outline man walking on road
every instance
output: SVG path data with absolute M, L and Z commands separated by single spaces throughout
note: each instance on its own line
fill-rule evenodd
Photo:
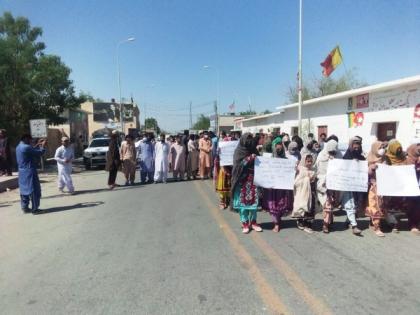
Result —
M 147 134 L 145 139 L 139 143 L 140 168 L 141 182 L 142 184 L 146 183 L 146 179 L 149 183 L 153 182 L 154 174 L 154 146 L 152 142 L 152 134 Z
M 155 184 L 159 182 L 162 182 L 166 184 L 169 167 L 169 156 L 170 148 L 169 144 L 165 142 L 165 134 L 161 134 L 160 137 L 160 141 L 156 143 L 155 148 L 155 171 L 154 180 Z
M 109 173 L 108 181 L 108 185 L 110 189 L 114 189 L 116 185 L 115 183 L 117 175 L 117 173 L 120 167 L 121 163 L 118 142 L 118 133 L 116 130 L 112 131 L 109 147 L 106 157 L 106 169 Z
M 74 150 L 70 145 L 68 137 L 64 137 L 60 140 L 62 140 L 62 145 L 56 150 L 54 158 L 57 162 L 58 174 L 58 188 L 62 193 L 65 186 L 70 193 L 74 193 L 74 188 L 71 176 L 72 170 L 72 162 L 74 159 Z
M 134 140 L 131 135 L 127 135 L 121 145 L 120 155 L 122 162 L 122 166 L 126 181 L 125 185 L 134 185 L 136 166 L 136 150 L 134 144 Z
M 29 209 L 29 203 L 31 200 L 32 206 L 32 213 L 36 213 L 39 209 L 41 194 L 41 187 L 36 167 L 36 163 L 35 159 L 41 157 L 45 152 L 46 139 L 39 140 L 37 145 L 34 148 L 31 144 L 32 138 L 30 134 L 26 134 L 21 137 L 20 144 L 16 147 L 16 153 L 19 175 L 18 180 L 20 192 L 22 210 L 26 213 L 30 212 Z

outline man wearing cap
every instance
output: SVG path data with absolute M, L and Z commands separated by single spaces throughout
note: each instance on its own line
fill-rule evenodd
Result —
M 58 187 L 59 191 L 63 192 L 64 187 L 67 187 L 69 193 L 74 193 L 74 188 L 71 176 L 72 170 L 72 162 L 74 159 L 74 149 L 70 146 L 70 142 L 68 137 L 62 137 L 61 142 L 62 140 L 62 145 L 56 150 L 54 158 L 57 162 L 58 174 Z

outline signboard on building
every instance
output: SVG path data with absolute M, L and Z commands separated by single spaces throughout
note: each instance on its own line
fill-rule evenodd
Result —
M 401 88 L 401 89 L 371 94 L 370 98 L 370 102 L 369 111 L 376 111 L 402 108 L 415 107 L 418 103 L 420 99 L 420 88 Z
M 120 105 L 117 103 L 93 103 L 93 118 L 95 122 L 112 123 L 120 122 Z M 133 121 L 133 104 L 123 104 L 124 109 L 123 116 L 124 121 Z
M 31 136 L 34 138 L 46 138 L 47 136 L 47 124 L 46 119 L 33 119 L 35 120 L 30 120 L 30 126 Z

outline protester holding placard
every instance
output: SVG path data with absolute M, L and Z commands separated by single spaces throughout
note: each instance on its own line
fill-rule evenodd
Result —
M 299 163 L 303 166 L 305 166 L 305 162 L 306 158 L 307 155 L 311 155 L 313 159 L 313 165 L 315 164 L 319 151 L 319 145 L 317 150 L 314 145 L 318 143 L 314 140 L 310 140 L 306 142 L 305 143 L 303 147 L 300 152 L 301 158 L 301 162 Z
M 384 199 L 384 205 L 386 209 L 387 213 L 387 221 L 392 227 L 392 231 L 395 233 L 399 233 L 400 223 L 400 217 L 407 212 L 408 207 L 407 198 L 403 197 L 387 196 Z M 401 143 L 398 140 L 394 139 L 389 142 L 385 157 L 385 161 L 387 165 L 407 165 L 407 159 L 405 154 L 403 151 Z
M 326 142 L 323 149 L 318 156 L 316 164 L 317 190 L 317 196 L 322 208 L 323 214 L 323 233 L 329 233 L 331 224 L 333 223 L 333 209 L 340 204 L 340 192 L 333 190 L 327 190 L 326 183 L 326 178 L 328 166 L 329 161 L 337 157 L 338 151 L 338 142 L 334 140 L 330 140 Z
M 220 166 L 217 175 L 215 172 L 214 177 L 218 179 L 216 179 L 216 190 L 219 195 L 219 207 L 221 210 L 227 208 L 230 203 L 231 178 L 232 170 L 232 166 L 225 165 L 227 166 Z M 231 141 L 230 137 L 227 137 L 225 132 L 222 142 Z M 220 156 L 220 148 L 219 146 L 217 156 Z M 218 161 L 219 163 L 219 158 Z
M 268 211 L 270 214 L 274 223 L 273 232 L 280 232 L 281 217 L 291 211 L 293 206 L 293 191 L 291 190 L 279 189 L 263 188 L 262 206 L 264 210 Z M 287 159 L 284 146 L 283 146 L 281 138 L 277 137 L 272 143 L 273 150 L 272 154 L 274 158 L 278 158 Z
M 232 186 L 231 193 L 233 197 L 232 204 L 232 208 L 237 210 L 239 212 L 242 225 L 242 232 L 245 234 L 249 233 L 251 228 L 258 232 L 262 232 L 262 228 L 256 223 L 258 204 L 258 189 L 254 184 L 254 162 L 258 153 L 257 151 L 258 137 L 253 137 L 251 133 L 244 133 L 241 137 L 239 144 L 235 150 L 233 163 L 232 178 Z
M 294 200 L 292 217 L 297 219 L 297 227 L 301 230 L 303 230 L 308 233 L 313 233 L 312 226 L 312 222 L 315 216 L 316 194 L 316 180 L 313 161 L 313 157 L 310 153 L 305 156 L 304 165 L 299 165 L 294 185 Z
M 366 209 L 366 214 L 369 218 L 370 216 L 371 224 L 373 227 L 374 233 L 379 237 L 384 237 L 385 235 L 382 231 L 380 226 L 381 220 L 386 219 L 386 211 L 383 205 L 383 198 L 377 194 L 376 171 L 378 164 L 384 163 L 384 157 L 385 153 L 386 143 L 379 141 L 377 141 L 372 144 L 371 150 L 367 156 L 369 170 L 368 203 Z
M 420 200 L 420 196 L 413 197 L 408 197 L 409 210 L 407 214 L 409 227 L 411 231 L 416 234 L 420 234 L 420 206 L 419 208 Z M 407 148 L 407 164 L 414 165 L 416 169 L 417 181 L 420 187 L 420 143 L 414 143 Z
M 356 214 L 364 205 L 365 201 L 366 193 L 363 192 L 347 191 L 343 193 L 342 200 L 343 207 L 347 214 L 347 222 L 351 225 L 352 231 L 354 235 L 360 235 L 362 231 L 358 227 L 356 218 Z M 350 139 L 349 146 L 346 152 L 343 157 L 344 160 L 353 160 L 362 161 L 366 160 L 362 153 L 362 145 L 360 137 L 354 137 Z

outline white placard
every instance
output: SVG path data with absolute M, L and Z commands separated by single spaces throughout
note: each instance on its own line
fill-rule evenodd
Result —
M 47 126 L 46 119 L 35 119 L 28 122 L 30 122 L 30 126 L 31 136 L 34 138 L 46 138 L 47 136 Z
M 262 156 L 265 157 L 272 157 L 273 156 L 272 153 L 266 152 L 264 152 Z
M 296 162 L 293 160 L 280 158 L 264 157 L 256 157 L 255 163 L 254 184 L 260 187 L 278 189 L 293 190 L 296 171 Z
M 232 166 L 233 164 L 233 158 L 234 152 L 239 142 L 240 141 L 220 141 L 218 144 L 220 151 L 220 165 L 223 166 Z
M 326 181 L 327 189 L 335 190 L 339 191 L 362 192 L 368 192 L 368 166 L 367 161 L 335 159 L 328 161 L 328 165 Z
M 414 165 L 400 165 L 392 166 L 381 164 L 379 164 L 376 171 L 377 189 L 377 194 L 381 196 L 416 196 L 420 195 L 420 191 L 417 179 Z

